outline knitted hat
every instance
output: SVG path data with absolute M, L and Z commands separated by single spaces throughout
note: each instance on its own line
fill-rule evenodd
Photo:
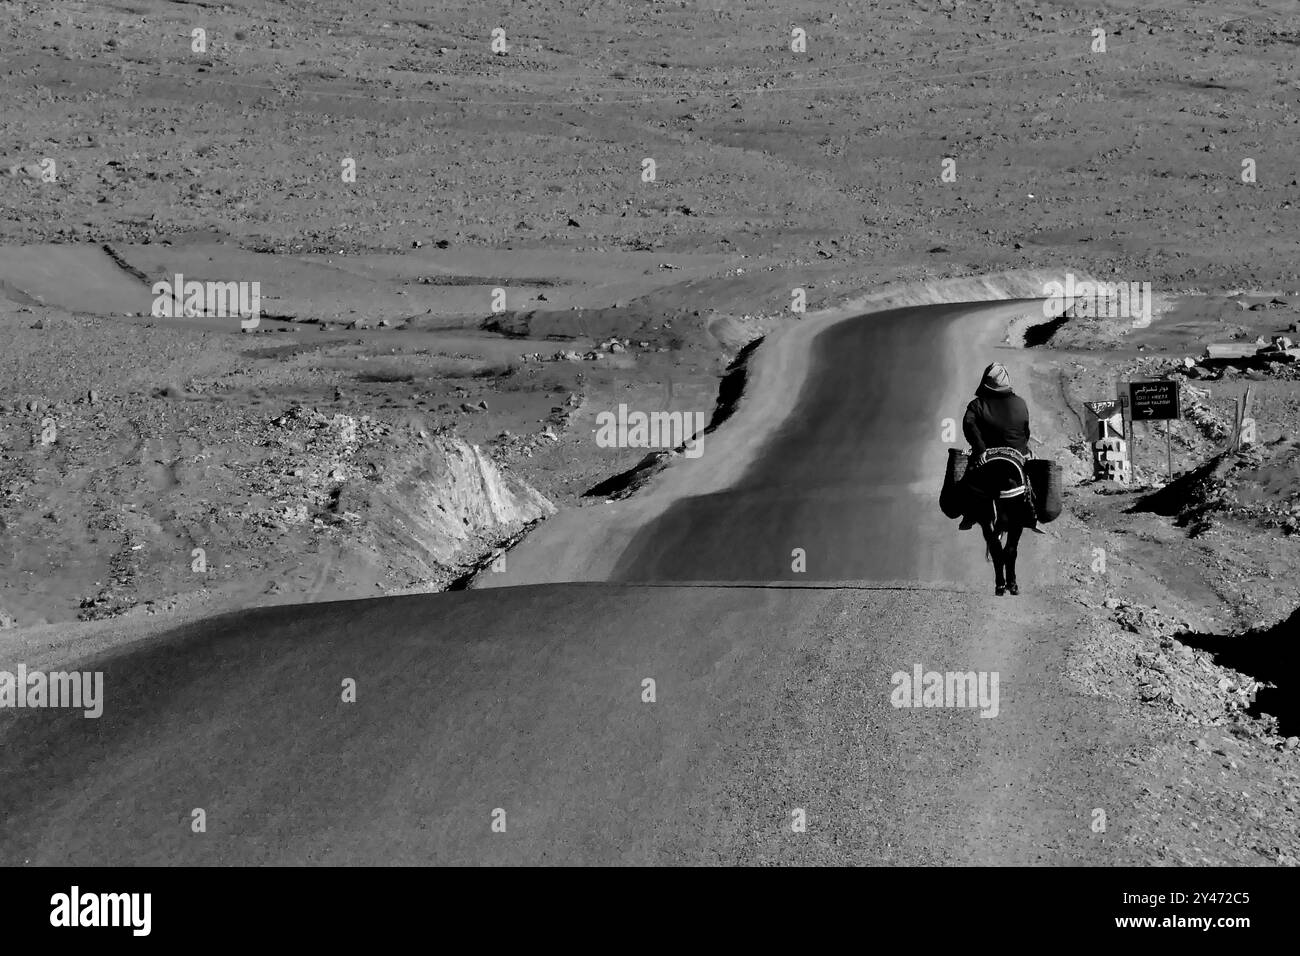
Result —
M 990 364 L 984 371 L 982 381 L 978 389 L 997 394 L 1009 394 L 1012 390 L 1008 372 L 1002 364 L 994 362 Z

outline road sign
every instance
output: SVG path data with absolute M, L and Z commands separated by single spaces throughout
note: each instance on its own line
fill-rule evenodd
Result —
M 1100 402 L 1085 402 L 1084 406 L 1088 413 L 1087 423 L 1089 440 L 1094 442 L 1106 438 L 1124 438 L 1124 431 L 1122 410 L 1119 401 L 1104 401 Z
M 1149 381 L 1147 382 L 1129 382 L 1129 388 L 1131 403 L 1131 416 L 1133 421 L 1150 421 L 1180 419 L 1179 392 L 1178 383 L 1174 381 Z

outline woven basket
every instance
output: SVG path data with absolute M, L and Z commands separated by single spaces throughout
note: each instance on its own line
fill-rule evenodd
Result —
M 956 448 L 949 448 L 948 459 L 940 497 L 940 508 L 946 517 L 953 519 L 961 517 L 965 510 L 966 504 L 965 489 L 961 484 L 967 468 L 968 454 Z
M 1038 520 L 1042 523 L 1049 523 L 1061 515 L 1063 506 L 1062 493 L 1063 478 L 1061 466 L 1050 459 L 1035 458 L 1026 462 L 1025 471 L 1032 493 Z

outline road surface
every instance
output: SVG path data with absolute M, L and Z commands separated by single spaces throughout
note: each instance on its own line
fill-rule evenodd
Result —
M 251 610 L 219 617 L 78 666 L 104 671 L 106 707 L 99 720 L 54 710 L 0 711 L 0 863 L 429 864 L 847 863 L 851 864 L 1114 863 L 1132 859 L 1122 809 L 1133 803 L 1115 759 L 1129 741 L 1105 703 L 1073 693 L 1061 675 L 1078 613 L 1051 572 L 1052 538 L 1022 544 L 1024 596 L 995 598 L 975 533 L 960 540 L 935 505 L 943 418 L 957 418 L 1006 316 L 997 309 L 939 307 L 884 313 L 834 327 L 816 340 L 816 365 L 790 414 L 730 490 L 674 503 L 636 533 L 613 561 L 615 583 L 562 583 Z M 972 708 L 895 708 L 891 676 L 923 670 L 996 672 L 1000 682 L 996 717 Z M 557 542 L 547 523 L 510 556 L 513 574 L 526 576 Z M 547 573 L 577 561 L 571 540 Z M 789 570 L 794 548 L 807 551 L 807 573 Z M 1089 827 L 1099 806 L 1112 821 L 1105 834 Z
M 617 564 L 612 578 L 623 581 L 842 581 L 991 582 L 991 573 L 979 560 L 978 530 L 962 537 L 937 508 L 936 486 L 942 475 L 949 445 L 942 440 L 946 423 L 964 448 L 959 424 L 968 396 L 953 396 L 953 385 L 974 387 L 986 361 L 962 348 L 962 318 L 971 308 L 954 306 L 890 311 L 835 325 L 818 335 L 813 354 L 814 375 L 809 376 L 792 411 L 738 483 L 719 493 L 681 500 L 638 533 Z M 976 324 L 968 338 L 987 341 L 996 323 Z M 997 317 L 1018 306 L 1001 304 L 989 311 Z M 1026 583 L 1035 577 L 1031 561 L 1025 563 Z M 998 356 L 985 344 L 989 360 Z

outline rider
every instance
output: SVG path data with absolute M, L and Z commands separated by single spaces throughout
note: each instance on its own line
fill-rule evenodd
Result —
M 995 362 L 986 367 L 974 398 L 968 405 L 963 420 L 963 432 L 972 449 L 967 473 L 968 479 L 982 462 L 985 451 L 990 448 L 1010 447 L 1024 455 L 1028 455 L 1030 433 L 1028 408 L 1024 400 L 1012 391 L 1008 372 L 1002 364 Z M 974 527 L 976 519 L 969 514 L 963 517 L 960 529 L 964 530 Z

